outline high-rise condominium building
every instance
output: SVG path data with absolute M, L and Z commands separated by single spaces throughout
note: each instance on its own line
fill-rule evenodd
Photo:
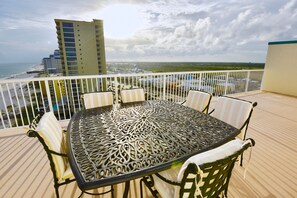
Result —
M 59 19 L 55 19 L 58 40 L 62 63 L 63 75 L 67 76 L 80 75 L 85 75 L 106 74 L 105 46 L 104 45 L 103 20 L 94 20 L 90 22 L 82 21 L 78 21 Z
M 62 66 L 60 56 L 60 51 L 55 49 L 54 54 L 50 54 L 49 57 L 43 58 L 42 62 L 43 62 L 45 74 L 55 74 L 62 73 Z

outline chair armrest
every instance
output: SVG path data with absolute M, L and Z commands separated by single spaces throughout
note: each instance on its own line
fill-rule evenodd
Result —
M 48 151 L 52 154 L 58 155 L 64 157 L 68 157 L 67 154 L 60 153 L 50 150 Z
M 208 115 L 212 114 L 215 110 L 216 109 L 212 109 L 208 114 Z
M 30 137 L 37 137 L 36 132 L 37 131 L 31 130 L 29 129 L 26 133 L 27 136 Z

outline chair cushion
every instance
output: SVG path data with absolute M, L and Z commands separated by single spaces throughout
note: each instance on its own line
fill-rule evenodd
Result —
M 187 167 L 190 163 L 194 163 L 198 166 L 199 166 L 206 163 L 217 161 L 217 160 L 225 158 L 235 153 L 241 149 L 243 144 L 243 141 L 239 139 L 235 139 L 221 146 L 216 148 L 196 155 L 189 158 L 182 166 L 176 167 L 160 172 L 159 174 L 172 181 L 176 181 L 180 182 L 182 179 L 185 171 Z M 158 177 L 153 175 L 154 180 L 155 182 L 155 186 L 158 191 L 162 197 L 178 197 L 180 188 L 179 186 L 174 186 L 165 182 Z
M 52 112 L 48 112 L 43 115 L 37 126 L 36 131 L 38 131 L 38 134 L 42 137 L 49 149 L 54 151 L 60 153 L 66 154 L 66 146 L 63 139 L 63 134 L 61 126 L 60 126 L 58 121 L 55 116 Z M 64 157 L 52 154 L 53 162 L 54 162 L 57 176 L 58 179 L 61 180 L 66 168 L 66 164 L 65 166 L 66 161 Z
M 84 105 L 86 109 L 98 107 L 113 105 L 113 96 L 112 92 L 98 92 L 96 93 L 87 93 L 83 95 Z
M 63 180 L 69 179 L 74 177 L 72 170 L 69 163 L 66 164 L 66 169 L 62 177 L 62 181 Z
M 180 181 L 181 181 L 182 178 L 185 170 L 190 163 L 194 163 L 198 166 L 199 166 L 203 164 L 213 162 L 218 160 L 223 159 L 235 153 L 241 149 L 243 144 L 243 141 L 240 139 L 235 139 L 221 146 L 211 150 L 198 154 L 189 158 L 182 166 L 178 175 L 177 180 Z
M 202 112 L 206 107 L 209 103 L 211 96 L 210 94 L 199 91 L 195 91 L 191 90 L 192 91 L 189 91 L 186 101 L 184 105 L 199 111 Z
M 249 102 L 230 98 L 224 97 L 219 97 L 216 104 L 215 109 L 214 113 L 213 111 L 213 116 L 218 119 L 223 121 L 239 129 L 242 127 L 248 118 L 253 107 L 253 105 Z M 238 137 L 242 139 L 243 139 L 245 130 L 246 127 L 244 127 Z
M 165 198 L 169 197 L 173 197 L 174 193 L 179 191 L 180 187 L 171 185 L 165 182 L 157 176 L 156 175 L 152 175 L 154 180 L 154 185 L 158 191 L 162 198 L 163 197 Z M 176 166 L 164 171 L 160 172 L 159 174 L 171 181 L 176 181 L 178 176 L 179 170 L 180 172 L 181 165 L 177 166 Z
M 145 101 L 145 97 L 144 90 L 142 89 L 133 89 L 129 90 L 121 90 L 121 99 L 122 103 L 137 102 L 141 101 Z

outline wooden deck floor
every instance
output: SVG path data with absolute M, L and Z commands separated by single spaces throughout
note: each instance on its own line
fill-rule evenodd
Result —
M 250 162 L 247 167 L 248 152 L 245 153 L 245 159 L 244 166 L 248 168 L 245 180 L 243 176 L 245 170 L 240 166 L 235 166 L 229 188 L 229 197 L 297 197 L 297 98 L 280 95 L 272 93 L 256 92 L 244 95 L 236 96 L 252 101 L 257 101 L 258 105 L 255 110 L 252 117 L 248 132 L 248 136 L 253 138 L 256 142 L 256 146 L 252 149 L 252 156 Z M 35 140 L 24 135 L 24 130 L 18 129 L 11 131 L 4 130 L 0 131 L 0 197 L 55 197 L 53 185 L 52 175 L 46 155 L 40 144 Z M 59 189 L 61 197 L 79 197 L 80 191 L 76 184 L 73 183 Z M 130 193 L 130 197 L 139 197 L 139 189 L 137 180 Z M 116 197 L 120 197 L 123 187 L 121 184 L 116 187 L 117 190 Z M 82 197 L 92 197 L 87 194 Z

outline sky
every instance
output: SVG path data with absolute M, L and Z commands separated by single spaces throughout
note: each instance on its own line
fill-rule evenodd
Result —
M 107 61 L 147 61 L 151 62 L 164 61 L 172 62 L 176 61 L 185 62 L 265 62 L 268 45 L 270 41 L 280 41 L 297 40 L 297 0 L 188 0 L 130 0 L 124 1 L 114 0 L 7 0 L 0 0 L 0 63 L 17 62 L 33 62 L 40 63 L 42 58 L 46 57 L 58 48 L 56 31 L 54 19 L 62 19 L 91 21 L 95 19 L 102 19 L 104 24 L 105 45 Z

